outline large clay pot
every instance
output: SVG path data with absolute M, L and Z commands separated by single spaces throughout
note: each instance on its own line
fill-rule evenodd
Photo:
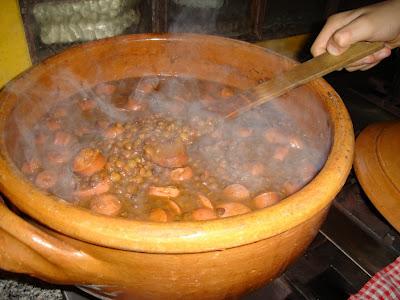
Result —
M 291 67 L 294 62 L 247 43 L 218 37 L 191 35 L 132 35 L 102 40 L 72 48 L 41 63 L 10 83 L 0 94 L 0 131 L 2 135 L 0 147 L 0 178 L 1 190 L 17 208 L 36 221 L 28 221 L 11 212 L 5 204 L 0 204 L 0 267 L 6 270 L 28 274 L 53 282 L 69 284 L 87 284 L 109 286 L 111 290 L 129 290 L 131 299 L 218 299 L 235 297 L 264 284 L 281 274 L 289 264 L 302 254 L 318 232 L 332 201 L 343 185 L 349 173 L 353 158 L 354 138 L 351 122 L 341 99 L 324 80 L 317 80 L 297 90 L 291 96 L 280 100 L 286 108 L 297 107 L 289 111 L 303 129 L 315 135 L 321 127 L 330 126 L 332 133 L 331 150 L 323 168 L 313 180 L 299 191 L 272 207 L 247 214 L 224 219 L 202 222 L 179 222 L 162 224 L 129 220 L 96 215 L 40 191 L 24 178 L 14 163 L 15 137 L 19 134 L 17 120 L 23 118 L 28 125 L 33 125 L 45 112 L 49 102 L 62 101 L 82 87 L 88 87 L 104 81 L 154 74 L 175 75 L 187 75 L 229 84 L 242 89 L 248 88 L 280 71 Z M 310 112 L 321 113 L 321 120 L 304 117 Z M 73 74 L 74 80 L 67 76 Z

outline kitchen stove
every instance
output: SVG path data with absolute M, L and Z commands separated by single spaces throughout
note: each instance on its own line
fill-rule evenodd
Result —
M 325 222 L 316 238 L 308 249 L 306 253 L 281 276 L 269 284 L 242 298 L 244 300 L 256 300 L 260 299 L 285 300 L 347 299 L 349 295 L 355 293 L 378 271 L 393 261 L 400 255 L 400 236 L 372 205 L 362 190 L 353 172 L 349 177 L 344 187 L 335 200 Z M 367 125 L 374 122 L 397 119 L 400 117 L 397 112 L 400 97 L 395 92 L 400 90 L 397 86 L 399 82 L 395 68 L 391 77 L 393 81 L 385 77 L 388 73 L 388 68 L 393 68 L 393 62 L 400 58 L 393 55 L 390 59 L 368 72 L 351 73 L 339 72 L 330 75 L 326 78 L 341 96 L 350 112 L 353 122 L 356 135 Z M 74 287 L 63 287 L 44 284 L 33 279 L 0 271 L 0 299 L 54 299 L 83 300 L 96 299 L 87 293 Z M 29 294 L 26 289 L 32 289 L 34 294 Z M 17 290 L 13 291 L 7 290 L 10 286 Z M 369 83 L 367 89 L 365 82 Z

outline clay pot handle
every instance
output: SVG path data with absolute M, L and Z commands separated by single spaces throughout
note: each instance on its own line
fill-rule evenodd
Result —
M 50 282 L 69 284 L 74 284 L 95 283 L 98 274 L 110 274 L 110 267 L 108 263 L 100 259 L 96 258 L 96 252 L 89 254 L 90 250 L 85 249 L 84 243 L 70 239 L 58 234 L 52 232 L 38 225 L 29 223 L 12 212 L 0 197 L 0 268 L 8 271 L 28 274 Z

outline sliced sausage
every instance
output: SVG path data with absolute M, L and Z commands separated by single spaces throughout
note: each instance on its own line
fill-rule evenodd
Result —
M 245 205 L 241 203 L 237 202 L 227 202 L 222 204 L 221 204 L 216 207 L 216 212 L 219 217 L 223 218 L 238 215 L 247 213 L 251 211 L 251 209 Z
M 148 195 L 151 196 L 165 198 L 175 198 L 179 196 L 180 194 L 180 190 L 177 188 L 173 186 L 161 187 L 154 186 L 150 186 L 148 191 Z
M 171 200 L 167 200 L 167 205 L 170 210 L 171 210 L 174 215 L 181 215 L 182 213 L 182 211 L 180 207 L 175 201 Z
M 317 171 L 317 170 L 314 165 L 310 163 L 306 163 L 302 168 L 301 170 L 301 174 L 303 183 L 307 183 L 316 175 Z
M 165 210 L 160 208 L 155 208 L 151 210 L 148 217 L 149 220 L 155 222 L 166 222 L 170 221 L 170 217 L 169 216 Z
M 106 159 L 98 149 L 90 148 L 84 148 L 78 153 L 74 159 L 73 164 L 73 170 L 74 172 L 84 176 L 90 176 L 104 168 L 106 163 Z
M 250 193 L 248 189 L 244 186 L 240 184 L 234 184 L 227 186 L 222 192 L 224 199 L 231 201 L 242 201 L 247 199 L 250 197 Z
M 100 195 L 106 193 L 110 190 L 110 184 L 108 180 L 105 180 L 98 183 L 93 187 L 84 189 L 78 190 L 73 193 L 75 197 L 79 198 L 80 199 L 88 198 L 93 196 Z
M 35 184 L 40 188 L 47 190 L 53 187 L 57 183 L 58 177 L 56 172 L 49 170 L 45 170 L 37 174 L 35 181 Z
M 214 208 L 213 204 L 212 203 L 206 196 L 199 194 L 198 197 L 198 201 L 199 205 L 200 205 L 205 208 L 208 208 L 213 210 Z
M 112 194 L 103 194 L 92 199 L 90 203 L 90 208 L 93 212 L 104 215 L 109 216 L 116 216 L 120 213 L 122 208 L 122 204 L 118 197 Z
M 216 213 L 213 209 L 207 208 L 199 208 L 192 211 L 191 216 L 192 219 L 198 221 L 202 221 L 215 219 L 217 218 L 217 214 Z
M 266 207 L 271 206 L 279 202 L 281 199 L 280 195 L 276 192 L 265 192 L 253 198 L 252 202 L 254 206 L 255 207 L 259 209 L 265 208 Z
M 178 168 L 171 171 L 170 176 L 171 180 L 174 181 L 180 182 L 182 181 L 186 181 L 192 178 L 193 174 L 193 172 L 191 168 L 189 167 L 186 167 L 182 168 Z
M 121 124 L 117 123 L 108 127 L 104 132 L 104 136 L 108 138 L 115 138 L 120 135 L 124 132 L 124 128 Z
M 31 175 L 39 171 L 40 167 L 41 167 L 41 163 L 39 159 L 33 158 L 28 161 L 24 162 L 21 168 L 21 169 L 24 174 Z
M 296 192 L 301 189 L 302 186 L 299 183 L 288 181 L 284 183 L 283 188 L 283 192 L 288 196 L 295 193 Z

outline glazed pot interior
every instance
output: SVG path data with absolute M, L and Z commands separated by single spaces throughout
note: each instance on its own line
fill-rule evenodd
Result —
M 20 129 L 33 128 L 55 103 L 65 101 L 79 90 L 88 89 L 99 83 L 127 78 L 158 75 L 167 76 L 180 76 L 212 81 L 232 86 L 243 90 L 252 87 L 292 66 L 293 62 L 256 46 L 241 42 L 217 37 L 190 35 L 132 35 L 103 40 L 76 47 L 49 59 L 25 73 L 7 86 L 0 96 L 2 103 L 1 109 L 2 155 L 1 171 L 4 175 L 1 179 L 2 189 L 19 208 L 49 227 L 73 237 L 96 244 L 122 249 L 152 252 L 199 252 L 233 247 L 253 242 L 277 234 L 301 223 L 328 206 L 346 178 L 351 165 L 352 153 L 352 128 L 346 111 L 340 99 L 330 87 L 321 80 L 299 88 L 266 105 L 278 105 L 314 141 L 317 148 L 330 149 L 327 162 L 315 179 L 304 188 L 273 207 L 243 215 L 215 221 L 160 224 L 99 216 L 77 207 L 39 190 L 24 178 L 17 166 L 20 159 L 16 141 L 24 132 Z

